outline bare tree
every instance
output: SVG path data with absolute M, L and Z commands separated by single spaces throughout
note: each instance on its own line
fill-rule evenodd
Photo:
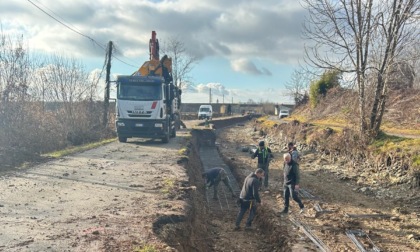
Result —
M 31 66 L 29 56 L 26 49 L 24 47 L 22 37 L 13 38 L 2 33 L 0 35 L 0 99 L 5 107 L 9 101 L 24 101 L 26 98 L 30 78 Z
M 28 158 L 34 153 L 39 150 L 39 142 L 35 141 L 36 135 L 36 131 L 39 126 L 33 119 L 36 115 L 37 108 L 36 104 L 32 103 L 31 97 L 28 91 L 32 78 L 33 66 L 22 36 L 5 35 L 2 31 L 0 34 L 0 162 L 3 164 L 11 164 L 22 155 Z
M 389 76 L 395 66 L 397 59 L 403 52 L 419 42 L 418 16 L 420 0 L 380 0 L 376 1 L 370 0 L 363 1 L 359 0 L 301 0 L 309 12 L 308 20 L 305 24 L 305 36 L 313 43 L 306 48 L 307 62 L 316 67 L 327 69 L 334 69 L 344 73 L 350 73 L 355 75 L 355 81 L 359 97 L 359 114 L 360 122 L 359 127 L 361 133 L 369 133 L 373 138 L 378 134 L 386 104 Z M 369 101 L 366 95 L 366 89 L 368 85 L 373 85 L 374 94 Z M 374 83 L 367 83 L 368 75 L 377 76 Z
M 311 81 L 309 72 L 306 71 L 302 69 L 301 70 L 295 69 L 291 76 L 291 78 L 285 85 L 287 91 L 287 95 L 294 97 L 295 105 L 299 105 L 305 98 L 308 94 L 308 88 L 309 84 Z
M 197 63 L 198 59 L 190 54 L 185 46 L 184 42 L 175 37 L 170 37 L 164 44 L 162 50 L 163 53 L 168 55 L 168 57 L 172 58 L 172 74 L 174 83 L 178 88 L 182 89 L 184 84 L 190 82 L 190 77 L 189 75 L 195 64 Z
M 420 54 L 419 56 L 420 48 L 420 43 L 413 43 L 415 44 L 403 52 L 405 53 L 398 58 L 398 67 L 394 71 L 396 76 L 394 81 L 401 81 L 399 77 L 403 77 L 402 78 L 412 82 L 412 84 L 407 86 L 403 85 L 402 87 L 408 88 L 412 86 L 414 88 L 420 88 L 420 75 L 418 74 L 420 71 Z M 416 18 L 420 19 L 420 17 Z
M 29 100 L 28 93 L 28 88 L 31 77 L 31 65 L 29 56 L 23 42 L 23 38 L 7 36 L 1 32 L 0 37 L 0 131 L 5 139 L 10 139 L 14 137 L 7 131 L 19 130 L 26 119 L 25 110 L 27 101 Z
M 100 105 L 95 99 L 99 75 L 89 76 L 80 62 L 63 56 L 53 56 L 49 58 L 38 55 L 31 55 L 22 36 L 5 35 L 1 30 L 0 23 L 0 162 L 5 165 L 13 165 L 31 158 L 41 153 L 65 147 L 71 144 L 78 144 L 99 139 L 106 134 L 101 127 L 96 127 L 101 121 Z
M 93 78 L 89 74 L 84 68 L 83 64 L 75 59 L 60 55 L 53 55 L 48 61 L 45 66 L 37 70 L 38 82 L 34 84 L 34 89 L 38 90 L 36 94 L 42 94 L 42 100 L 51 104 L 57 104 L 57 110 L 62 113 L 57 113 L 57 117 L 60 121 L 61 130 L 68 140 L 73 143 L 83 141 L 82 137 L 92 127 L 100 122 L 98 111 L 92 111 L 93 101 L 94 94 L 97 88 L 97 79 Z

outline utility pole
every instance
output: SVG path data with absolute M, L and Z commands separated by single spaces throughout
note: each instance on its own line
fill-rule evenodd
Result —
M 223 96 L 222 104 L 224 104 L 224 93 Z
M 209 103 L 211 104 L 212 103 L 212 99 L 211 88 L 209 90 Z
M 107 58 L 106 73 L 106 84 L 104 98 L 104 103 L 103 122 L 103 126 L 106 127 L 108 123 L 108 112 L 109 108 L 110 88 L 110 80 L 111 60 L 112 54 L 113 42 L 109 40 L 106 57 Z

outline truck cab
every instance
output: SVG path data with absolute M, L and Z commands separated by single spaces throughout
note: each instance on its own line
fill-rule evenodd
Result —
M 116 121 L 116 126 L 118 138 L 120 142 L 126 142 L 129 137 L 155 138 L 162 139 L 163 142 L 168 142 L 170 137 L 175 136 L 175 130 L 174 121 L 172 117 L 173 113 L 169 109 L 177 106 L 171 106 L 170 102 L 174 102 L 170 94 L 171 90 L 165 83 L 163 78 L 159 76 L 126 76 L 122 75 L 117 77 Z
M 165 143 L 169 143 L 169 137 L 176 137 L 176 131 L 180 124 L 180 115 L 181 89 L 173 84 L 172 69 L 172 59 L 166 55 L 159 59 L 159 44 L 156 36 L 156 32 L 152 30 L 152 37 L 149 42 L 149 46 L 150 60 L 145 62 L 138 70 L 131 75 L 121 75 L 117 76 L 116 122 L 116 131 L 120 142 L 126 142 L 127 138 L 134 137 L 160 139 Z

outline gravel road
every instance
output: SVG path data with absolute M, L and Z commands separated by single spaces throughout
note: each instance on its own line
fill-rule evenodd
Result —
M 169 199 L 165 191 L 165 187 L 184 181 L 188 181 L 185 171 L 177 162 L 180 157 L 178 153 L 184 143 L 188 132 L 182 130 L 175 139 L 171 139 L 170 144 L 163 144 L 157 141 L 131 140 L 126 144 L 114 142 L 98 148 L 52 161 L 12 173 L 0 174 L 0 251 L 127 251 L 139 245 L 157 240 L 152 230 L 153 219 L 158 215 L 184 213 L 184 201 Z

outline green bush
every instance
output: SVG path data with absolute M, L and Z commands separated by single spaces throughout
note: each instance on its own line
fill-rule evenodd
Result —
M 310 86 L 310 102 L 312 107 L 316 107 L 316 106 L 319 102 L 321 97 L 323 97 L 327 94 L 328 90 L 334 87 L 338 87 L 339 86 L 340 72 L 331 70 L 324 73 L 323 73 L 321 77 L 317 80 L 311 83 Z

